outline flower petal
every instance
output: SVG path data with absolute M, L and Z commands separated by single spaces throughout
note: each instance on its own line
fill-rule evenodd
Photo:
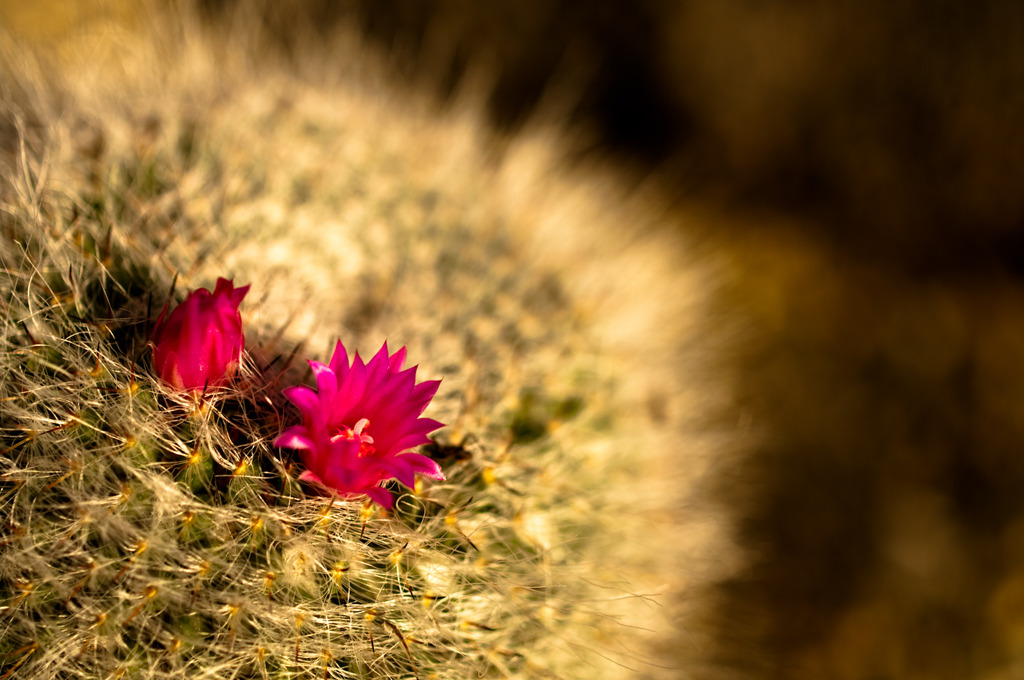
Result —
M 314 449 L 316 445 L 305 426 L 294 426 L 287 429 L 273 442 L 273 446 L 300 450 L 305 449 Z
M 386 490 L 380 487 L 372 487 L 365 490 L 364 493 L 373 501 L 385 508 L 389 509 L 393 508 L 394 500 L 391 494 Z
M 412 454 L 405 454 L 401 457 L 409 459 L 410 466 L 414 468 L 417 473 L 434 480 L 440 481 L 444 481 L 446 478 L 439 464 L 432 459 L 426 456 L 414 453 Z
M 318 392 L 318 401 L 321 403 L 328 403 L 333 400 L 337 391 L 338 383 L 337 378 L 333 370 L 328 366 L 316 361 L 308 361 L 308 363 L 316 379 Z
M 303 412 L 304 416 L 311 416 L 312 414 L 320 412 L 320 404 L 317 393 L 305 386 L 292 386 L 286 388 L 282 391 L 283 395 L 288 399 Z
M 367 387 L 366 376 L 367 370 L 357 353 L 353 364 L 343 382 L 339 382 L 337 397 L 331 406 L 327 420 L 328 424 L 335 427 L 354 424 L 359 418 L 351 418 L 350 414 L 363 398 Z M 350 419 L 353 423 L 347 423 Z
M 389 364 L 390 371 L 393 373 L 397 373 L 401 371 L 406 357 L 406 347 L 404 346 L 398 350 L 390 357 Z
M 332 357 L 329 363 L 331 370 L 336 374 L 339 385 L 349 370 L 350 364 L 346 349 L 340 339 L 336 344 Z

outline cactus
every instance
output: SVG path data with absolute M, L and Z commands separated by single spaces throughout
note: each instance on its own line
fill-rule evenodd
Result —
M 572 283 L 549 264 L 553 251 L 503 222 L 544 224 L 539 208 L 573 201 L 515 183 L 532 161 L 528 144 L 503 178 L 474 147 L 472 123 L 433 121 L 415 108 L 397 113 L 355 86 L 311 88 L 271 66 L 237 79 L 239 54 L 214 55 L 210 41 L 182 39 L 183 25 L 126 39 L 122 79 L 108 83 L 87 68 L 62 66 L 44 80 L 28 54 L 8 48 L 4 55 L 6 92 L 0 112 L 14 142 L 1 148 L 3 342 L 0 391 L 0 678 L 322 678 L 614 677 L 646 663 L 636 633 L 622 624 L 654 621 L 638 591 L 672 549 L 635 556 L 618 546 L 660 530 L 646 524 L 675 477 L 643 466 L 665 462 L 650 450 L 671 426 L 652 427 L 637 405 L 635 358 L 620 351 L 608 327 L 639 322 L 630 338 L 660 338 L 634 289 L 616 297 L 584 274 Z M 447 481 L 393 487 L 394 508 L 318 495 L 299 482 L 299 458 L 270 444 L 300 416 L 280 389 L 311 380 L 302 358 L 324 360 L 336 338 L 370 353 L 387 337 L 419 359 L 421 375 L 443 381 L 427 414 L 449 424 L 421 451 L 442 465 Z M 178 393 L 155 377 L 149 344 L 159 309 L 223 274 L 253 285 L 242 311 L 248 348 L 233 382 L 199 393 Z M 664 354 L 642 356 L 644 370 L 657 371 Z M 600 317 L 609 310 L 641 310 L 637 316 Z M 383 118 L 389 132 L 362 140 Z M 637 473 L 649 501 L 637 503 Z M 590 227 L 586 215 L 574 217 L 577 231 Z M 665 250 L 653 237 L 648 252 Z

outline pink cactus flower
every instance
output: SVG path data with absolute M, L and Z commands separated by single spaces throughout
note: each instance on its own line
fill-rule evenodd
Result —
M 338 342 L 329 365 L 309 361 L 317 382 L 317 392 L 306 386 L 287 387 L 283 394 L 302 411 L 303 424 L 286 429 L 275 442 L 276 446 L 299 450 L 307 469 L 299 478 L 333 489 L 343 495 L 365 494 L 383 507 L 392 507 L 393 499 L 379 484 L 393 477 L 409 488 L 414 488 L 416 473 L 442 482 L 445 478 L 438 464 L 426 456 L 409 452 L 412 448 L 429 442 L 428 434 L 444 425 L 436 420 L 420 417 L 437 390 L 441 381 L 415 382 L 416 367 L 402 369 L 406 353 L 405 346 L 390 356 L 386 342 L 370 361 L 365 363 L 356 352 L 351 362 L 342 343 Z
M 177 390 L 196 391 L 224 383 L 237 369 L 244 344 L 241 316 L 238 309 L 250 286 L 235 288 L 232 281 L 220 277 L 213 292 L 201 288 L 193 291 L 165 318 L 166 306 L 156 321 L 153 339 L 153 363 L 159 377 Z

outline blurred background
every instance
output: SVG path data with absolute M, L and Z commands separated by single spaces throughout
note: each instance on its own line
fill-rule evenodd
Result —
M 624 186 L 656 186 L 698 246 L 727 263 L 714 296 L 718 322 L 707 329 L 710 369 L 736 396 L 709 417 L 708 427 L 737 435 L 703 500 L 730 520 L 749 561 L 700 592 L 688 592 L 672 605 L 679 628 L 662 643 L 681 677 L 820 678 L 1018 678 L 1024 672 L 1024 228 L 1024 2 L 1004 1 L 815 0 L 545 1 L 292 0 L 261 3 L 201 0 L 204 21 L 227 30 L 242 16 L 259 20 L 261 50 L 299 62 L 342 27 L 355 28 L 406 86 L 434 97 L 441 116 L 469 83 L 483 91 L 487 119 L 499 139 L 539 119 L 563 126 L 572 144 L 569 163 L 612 165 Z M 45 41 L 99 15 L 62 4 L 60 12 L 4 0 L 0 17 L 26 35 Z M 105 11 L 118 17 L 123 5 L 113 1 Z M 690 506 L 680 499 L 680 523 Z

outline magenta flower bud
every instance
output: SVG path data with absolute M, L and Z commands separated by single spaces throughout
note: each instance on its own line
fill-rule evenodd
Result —
M 237 369 L 244 344 L 244 337 L 241 318 L 238 309 L 250 286 L 234 288 L 233 282 L 219 277 L 213 293 L 203 288 L 193 291 L 165 318 L 166 306 L 156 321 L 153 340 L 153 356 L 154 366 L 159 377 L 177 390 L 200 390 L 225 382 Z

